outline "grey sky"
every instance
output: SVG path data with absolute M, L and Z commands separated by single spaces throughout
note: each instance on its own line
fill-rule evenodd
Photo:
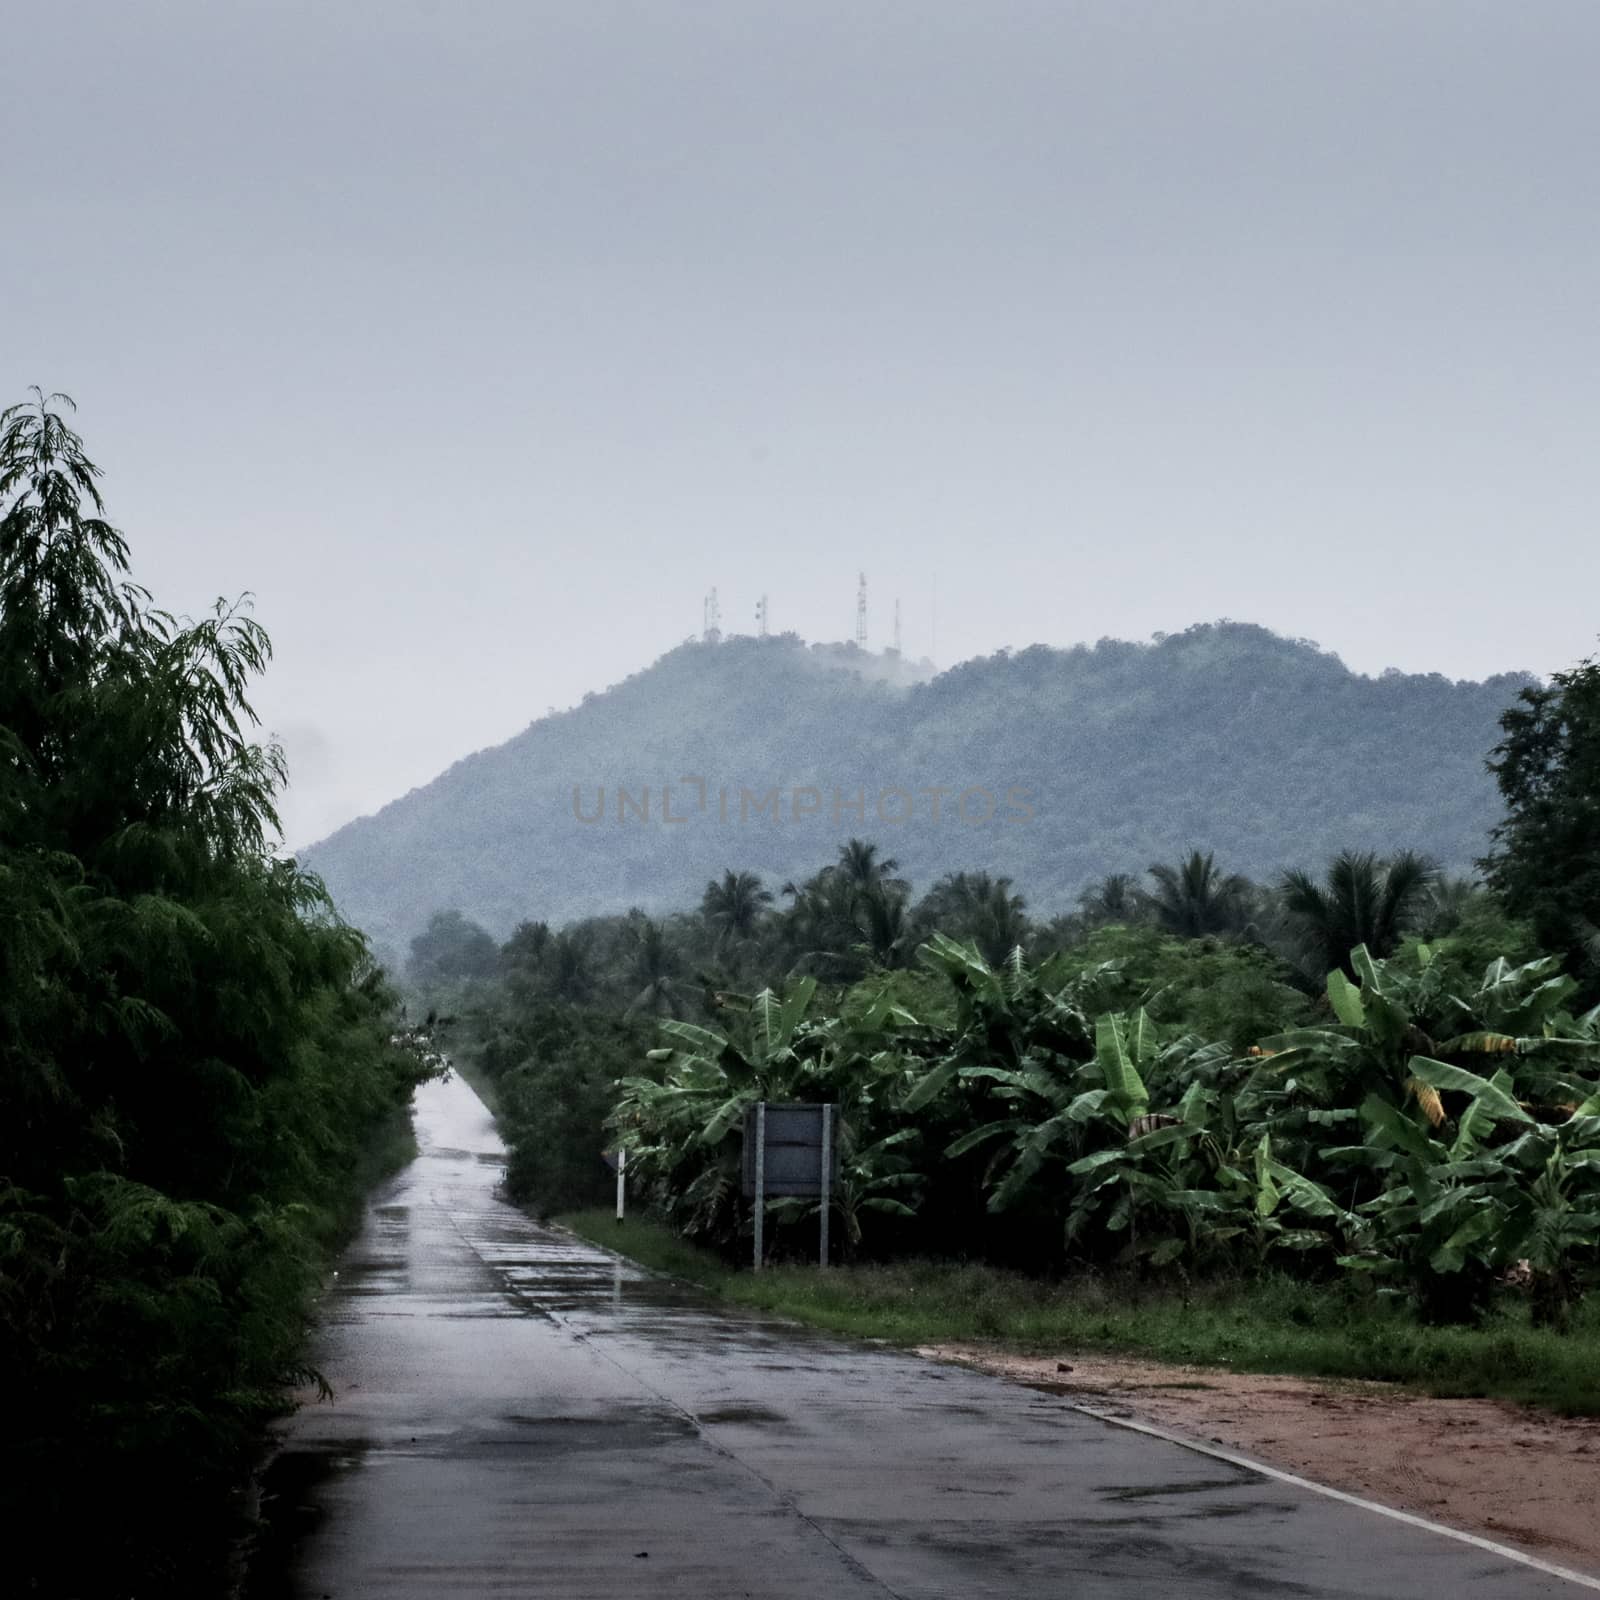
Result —
M 33 382 L 71 391 L 144 583 L 178 609 L 251 588 L 279 655 L 257 702 L 296 766 L 287 834 L 302 844 L 587 691 L 618 680 L 698 628 L 702 594 L 717 583 L 727 628 L 748 630 L 763 591 L 776 629 L 848 636 L 858 567 L 869 572 L 876 644 L 901 597 L 908 650 L 938 657 L 1165 630 L 1226 615 L 1317 639 L 1362 670 L 1551 671 L 1594 649 L 1596 454 L 1600 5 L 1498 0 L 1182 0 L 648 3 L 378 0 L 55 0 L 7 16 L 0 386 L 9 400 Z

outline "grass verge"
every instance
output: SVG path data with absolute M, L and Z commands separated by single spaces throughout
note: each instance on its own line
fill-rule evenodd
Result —
M 1566 1333 L 1533 1328 L 1520 1307 L 1508 1307 L 1472 1329 L 1424 1326 L 1405 1305 L 1339 1285 L 1311 1285 L 1281 1276 L 1197 1283 L 1190 1293 L 1099 1277 L 1052 1284 L 980 1265 L 922 1260 L 832 1269 L 779 1265 L 759 1275 L 736 1269 L 647 1218 L 631 1218 L 619 1227 L 609 1210 L 563 1214 L 559 1223 L 652 1269 L 686 1279 L 731 1303 L 771 1311 L 825 1330 L 903 1344 L 981 1343 L 1024 1353 L 1104 1352 L 1241 1371 L 1396 1382 L 1436 1396 L 1504 1398 L 1572 1415 L 1600 1415 L 1600 1308 L 1584 1304 Z

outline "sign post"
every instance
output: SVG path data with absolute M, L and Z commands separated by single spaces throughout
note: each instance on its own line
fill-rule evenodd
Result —
M 829 1232 L 831 1203 L 832 1143 L 834 1108 L 829 1104 L 822 1107 L 820 1153 L 820 1224 L 819 1265 L 825 1269 L 829 1264 Z
M 820 1200 L 820 1259 L 823 1266 L 829 1265 L 832 1191 L 838 1178 L 837 1106 L 831 1104 L 758 1102 L 746 1108 L 743 1131 L 742 1193 L 754 1203 L 755 1268 L 760 1271 L 764 1263 L 765 1205 L 770 1196 Z
M 766 1194 L 765 1175 L 766 1135 L 766 1116 L 767 1106 L 765 1101 L 758 1103 L 756 1110 L 754 1224 L 754 1270 L 760 1271 L 763 1265 L 764 1225 L 764 1211 Z

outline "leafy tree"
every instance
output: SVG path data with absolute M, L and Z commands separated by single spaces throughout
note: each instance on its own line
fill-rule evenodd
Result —
M 0 1359 L 13 1386 L 10 1445 L 30 1471 L 0 1487 L 0 1521 L 9 1531 L 8 1576 L 23 1593 L 207 1592 L 224 1501 L 301 1361 L 302 1319 L 327 1252 L 372 1173 L 375 1140 L 399 1146 L 410 1091 L 441 1064 L 415 1035 L 396 1032 L 393 1001 L 360 936 L 337 919 L 318 880 L 271 853 L 281 753 L 254 741 L 247 685 L 271 655 L 266 633 L 237 606 L 185 623 L 159 611 L 128 577 L 128 543 L 105 519 L 94 466 L 64 415 L 70 401 L 38 394 L 0 414 L 0 1119 Z M 97 1509 L 94 1539 L 60 1541 L 87 1502 Z
M 1503 737 L 1489 760 L 1508 812 L 1493 832 L 1494 847 L 1481 864 L 1513 915 L 1528 919 L 1543 947 L 1559 952 L 1591 992 L 1600 989 L 1600 663 L 1589 659 L 1570 671 L 1556 673 L 1548 687 L 1527 687 L 1501 718 Z
M 861 965 L 863 932 L 859 913 L 863 887 L 830 864 L 802 882 L 786 881 L 781 893 L 792 902 L 782 920 L 783 946 L 796 971 L 814 970 L 833 977 L 858 975 Z M 895 898 L 874 884 L 876 909 L 886 917 Z M 873 942 L 868 931 L 865 941 Z
M 896 876 L 898 861 L 880 856 L 876 844 L 853 838 L 840 848 L 837 860 L 802 882 L 786 881 L 781 892 L 793 902 L 782 921 L 780 944 L 794 969 L 841 979 L 858 976 L 868 964 L 889 967 L 905 964 L 917 937 L 907 913 L 908 883 Z
M 817 987 L 815 978 L 798 979 L 782 997 L 767 988 L 745 1004 L 730 1003 L 731 1019 L 745 1024 L 726 1032 L 672 1019 L 660 1023 L 660 1033 L 672 1042 L 648 1053 L 661 1070 L 661 1079 L 635 1075 L 622 1081 L 614 1122 L 630 1152 L 629 1165 L 685 1230 L 724 1243 L 737 1237 L 741 1226 L 739 1133 L 745 1109 L 759 1100 L 820 1099 L 811 1080 L 822 1037 L 803 1028 L 803 1018 Z
M 1108 1007 L 1131 1009 L 1142 1006 L 1166 1029 L 1226 1043 L 1239 1052 L 1266 1036 L 1311 1019 L 1310 1000 L 1296 987 L 1297 972 L 1270 950 L 1247 942 L 1212 938 L 1190 939 L 1163 933 L 1152 926 L 1136 927 L 1113 925 L 1099 929 L 1068 947 L 1061 955 L 1076 968 L 1115 972 L 1104 991 Z
M 1426 946 L 1429 957 L 1463 989 L 1475 984 L 1487 966 L 1496 959 L 1504 959 L 1514 966 L 1523 966 L 1541 957 L 1543 953 L 1529 923 L 1510 916 L 1498 894 L 1480 887 L 1458 905 L 1450 906 L 1445 916 L 1427 908 L 1419 919 L 1417 934 L 1402 946 L 1402 952 L 1411 951 L 1414 960 L 1422 960 L 1422 946 Z
M 539 999 L 498 1020 L 478 1053 L 479 1063 L 489 1080 L 511 1151 L 505 1177 L 510 1194 L 542 1215 L 603 1203 L 613 1184 L 600 1155 L 610 1141 L 604 1126 L 616 1099 L 615 1082 L 633 1069 L 649 1038 L 644 1027 L 558 1001 Z
M 502 971 L 530 976 L 540 971 L 554 934 L 546 921 L 525 921 L 518 924 L 500 950 Z
M 594 938 L 584 927 L 562 929 L 551 942 L 542 970 L 542 988 L 544 993 L 555 999 L 576 1004 L 587 1002 L 594 994 L 597 984 L 594 962 Z
M 424 931 L 411 941 L 407 975 L 412 982 L 425 987 L 493 976 L 500 966 L 500 950 L 486 930 L 456 910 L 435 912 Z

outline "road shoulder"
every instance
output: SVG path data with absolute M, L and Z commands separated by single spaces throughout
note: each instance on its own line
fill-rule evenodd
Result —
M 1600 1531 L 1592 1510 L 1600 1500 L 1600 1419 L 1568 1419 L 1501 1401 L 1422 1397 L 1393 1385 L 1302 1379 L 1094 1355 L 1028 1356 L 974 1343 L 921 1346 L 921 1355 L 953 1361 L 1246 1455 L 1286 1472 L 1516 1548 L 1533 1556 L 1600 1576 Z

